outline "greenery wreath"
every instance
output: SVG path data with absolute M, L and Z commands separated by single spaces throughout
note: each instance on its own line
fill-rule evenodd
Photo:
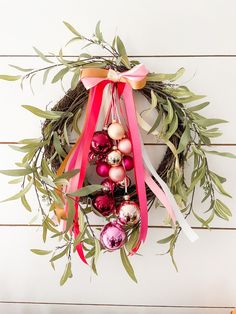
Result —
M 24 75 L 0 75 L 0 79 L 12 81 L 19 80 L 22 86 L 27 79 L 31 83 L 36 74 L 43 73 L 43 85 L 47 82 L 51 74 L 51 83 L 61 82 L 67 74 L 72 73 L 71 88 L 66 92 L 64 97 L 52 108 L 44 111 L 32 106 L 22 106 L 34 114 L 45 120 L 42 126 L 42 138 L 25 139 L 19 142 L 19 146 L 10 146 L 16 150 L 24 153 L 23 159 L 17 165 L 19 169 L 9 170 L 1 170 L 2 174 L 18 177 L 10 183 L 21 183 L 20 192 L 4 201 L 20 199 L 27 211 L 33 211 L 26 197 L 27 193 L 34 187 L 39 206 L 37 212 L 42 218 L 42 236 L 44 243 L 49 235 L 62 243 L 53 250 L 31 249 L 35 254 L 42 255 L 51 254 L 50 263 L 54 269 L 54 262 L 60 258 L 66 257 L 66 266 L 60 282 L 62 286 L 68 278 L 72 277 L 71 262 L 71 252 L 76 252 L 76 247 L 80 244 L 85 254 L 85 259 L 97 275 L 96 264 L 100 253 L 108 248 L 101 243 L 97 234 L 100 229 L 90 224 L 90 216 L 94 213 L 101 215 L 92 201 L 100 194 L 105 185 L 97 184 L 90 184 L 87 177 L 83 187 L 72 193 L 67 193 L 63 196 L 62 186 L 67 186 L 70 180 L 78 174 L 78 169 L 58 174 L 58 170 L 65 159 L 71 147 L 69 134 L 73 131 L 79 137 L 81 132 L 77 125 L 88 101 L 88 92 L 81 81 L 81 69 L 90 68 L 112 69 L 117 72 L 122 73 L 139 65 L 139 61 L 128 58 L 125 47 L 119 36 L 115 36 L 111 45 L 105 41 L 100 29 L 99 21 L 91 39 L 82 35 L 68 23 L 64 22 L 65 26 L 75 35 L 67 44 L 76 41 L 86 41 L 86 46 L 95 45 L 100 47 L 109 54 L 105 56 L 92 56 L 86 53 L 82 53 L 74 60 L 65 59 L 61 48 L 58 55 L 51 54 L 52 59 L 34 47 L 35 53 L 49 65 L 38 69 L 27 69 L 16 66 L 11 66 Z M 173 74 L 148 73 L 145 86 L 135 92 L 140 93 L 150 102 L 149 112 L 155 111 L 158 113 L 155 123 L 151 126 L 146 122 L 143 113 L 138 114 L 139 124 L 149 134 L 153 134 L 157 140 L 167 144 L 166 153 L 157 170 L 160 177 L 165 181 L 186 219 L 191 214 L 200 222 L 202 226 L 208 228 L 215 216 L 228 220 L 231 215 L 231 211 L 216 195 L 231 196 L 222 188 L 226 179 L 210 170 L 207 154 L 214 154 L 235 159 L 235 155 L 210 150 L 211 139 L 220 136 L 221 132 L 214 126 L 227 121 L 220 119 L 209 119 L 197 113 L 210 104 L 206 102 L 191 106 L 190 103 L 201 99 L 205 96 L 195 94 L 186 87 L 174 83 L 184 72 L 183 67 Z M 134 254 L 133 250 L 137 243 L 139 235 L 140 221 L 136 220 L 134 224 L 127 224 L 123 227 L 125 234 L 125 241 L 119 246 L 122 262 L 131 279 L 137 281 L 128 256 Z M 170 218 L 165 222 L 172 227 L 172 232 L 167 238 L 159 240 L 158 244 L 169 244 L 168 251 L 176 268 L 173 254 L 176 242 L 182 228 L 178 222 L 174 224 Z M 205 195 L 201 202 L 206 202 L 207 219 L 193 207 L 194 195 L 197 185 L 203 189 Z M 116 206 L 122 201 L 124 193 L 124 179 L 122 184 L 116 184 L 112 195 Z M 135 185 L 128 182 L 125 187 L 131 201 L 137 204 L 139 200 Z M 161 205 L 150 188 L 146 186 L 148 208 Z M 79 207 L 77 219 L 80 231 L 74 239 L 73 233 L 75 214 L 74 208 L 77 201 Z M 190 184 L 185 177 L 185 165 L 189 160 L 193 160 Z M 107 221 L 112 223 L 116 214 L 110 212 L 105 217 Z M 69 209 L 67 213 L 63 210 L 65 197 L 69 205 Z M 65 229 L 60 228 L 64 221 Z M 98 160 L 91 159 L 92 164 Z

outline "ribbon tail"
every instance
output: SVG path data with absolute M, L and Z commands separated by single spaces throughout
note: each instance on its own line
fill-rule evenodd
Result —
M 127 118 L 130 132 L 130 136 L 132 144 L 133 149 L 134 169 L 136 184 L 137 192 L 139 201 L 140 211 L 140 231 L 139 238 L 138 242 L 144 242 L 146 238 L 148 226 L 148 213 L 146 191 L 144 179 L 145 178 L 143 161 L 142 156 L 142 151 L 136 114 L 135 106 L 134 102 L 132 89 L 129 84 L 125 84 L 123 92 L 123 96 L 125 105 Z
M 196 241 L 199 237 L 198 236 L 193 230 L 187 222 L 180 210 L 174 198 L 167 185 L 157 173 L 150 160 L 146 150 L 143 144 L 142 145 L 143 159 L 146 167 L 150 172 L 152 175 L 160 185 L 167 197 L 174 212 L 176 219 L 178 222 L 183 231 L 189 240 L 192 242 Z

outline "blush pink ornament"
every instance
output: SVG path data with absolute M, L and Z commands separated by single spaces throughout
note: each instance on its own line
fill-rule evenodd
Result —
M 110 167 L 107 163 L 103 161 L 99 161 L 97 164 L 96 169 L 97 174 L 102 177 L 107 177 L 109 174 Z
M 131 153 L 132 151 L 132 146 L 131 141 L 127 138 L 120 140 L 118 144 L 118 147 L 119 151 L 125 155 L 127 155 Z
M 126 234 L 123 228 L 120 224 L 115 221 L 116 222 L 110 222 L 105 225 L 102 230 L 100 236 L 100 241 L 103 247 L 108 250 L 111 251 L 112 251 L 116 250 L 120 248 L 125 244 L 126 240 Z
M 116 183 L 121 181 L 124 180 L 125 176 L 125 171 L 123 167 L 124 166 L 118 166 L 116 167 L 111 167 L 109 171 L 109 178 Z
M 131 156 L 124 156 L 123 159 L 123 163 L 125 170 L 129 171 L 133 169 L 134 168 L 134 164 L 133 159 Z
M 98 131 L 94 133 L 93 138 L 91 144 L 91 149 L 94 153 L 99 154 L 103 154 L 107 153 L 111 149 L 113 145 L 112 141 L 109 137 L 106 131 Z
M 115 182 L 114 182 L 109 178 L 107 178 L 101 182 L 101 185 L 103 185 L 103 191 L 107 191 L 113 193 L 116 186 Z
M 113 122 L 109 125 L 109 126 L 107 131 L 110 138 L 114 140 L 118 140 L 122 139 L 125 135 L 125 131 L 122 125 L 119 123 L 115 121 Z
M 95 210 L 99 212 L 102 216 L 108 216 L 114 213 L 115 209 L 115 201 L 112 195 L 107 193 L 100 192 L 93 198 L 92 203 L 93 206 Z

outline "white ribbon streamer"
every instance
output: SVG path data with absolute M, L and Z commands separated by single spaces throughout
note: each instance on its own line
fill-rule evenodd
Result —
M 196 241 L 199 237 L 193 230 L 187 222 L 180 210 L 177 204 L 173 195 L 169 189 L 167 185 L 157 173 L 151 162 L 145 147 L 141 139 L 143 157 L 144 163 L 146 167 L 159 184 L 165 193 L 167 197 L 174 212 L 176 219 L 178 222 L 183 231 L 189 240 L 192 242 Z

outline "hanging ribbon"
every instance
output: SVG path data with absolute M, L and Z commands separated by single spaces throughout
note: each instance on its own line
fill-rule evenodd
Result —
M 148 214 L 145 182 L 159 199 L 167 209 L 174 223 L 176 217 L 185 232 L 188 229 L 182 220 L 186 221 L 177 210 L 168 188 L 161 183 L 162 190 L 145 170 L 143 162 L 143 153 L 146 166 L 157 181 L 156 176 L 152 173 L 152 169 L 149 164 L 149 161 L 141 144 L 137 119 L 132 89 L 140 89 L 144 87 L 146 83 L 146 77 L 148 72 L 144 65 L 140 64 L 125 72 L 120 73 L 110 69 L 110 70 L 93 68 L 89 68 L 81 70 L 81 80 L 86 88 L 90 90 L 89 99 L 87 109 L 86 119 L 82 133 L 79 139 L 73 147 L 62 167 L 67 171 L 75 169 L 80 169 L 79 173 L 69 180 L 69 184 L 66 188 L 66 193 L 74 192 L 82 187 L 85 177 L 88 160 L 88 156 L 93 135 L 96 129 L 99 114 L 101 107 L 104 89 L 109 84 L 116 84 L 119 98 L 122 96 L 124 101 L 131 140 L 133 149 L 134 169 L 136 185 L 139 203 L 141 217 L 140 218 L 140 229 L 139 240 L 132 252 L 136 252 L 140 245 L 146 238 L 148 226 Z M 79 197 L 76 198 L 74 225 L 74 233 L 75 237 L 79 234 L 78 213 L 78 205 Z M 86 263 L 81 244 L 78 244 L 77 250 L 81 259 Z M 65 208 L 68 212 L 68 205 L 66 201 Z

